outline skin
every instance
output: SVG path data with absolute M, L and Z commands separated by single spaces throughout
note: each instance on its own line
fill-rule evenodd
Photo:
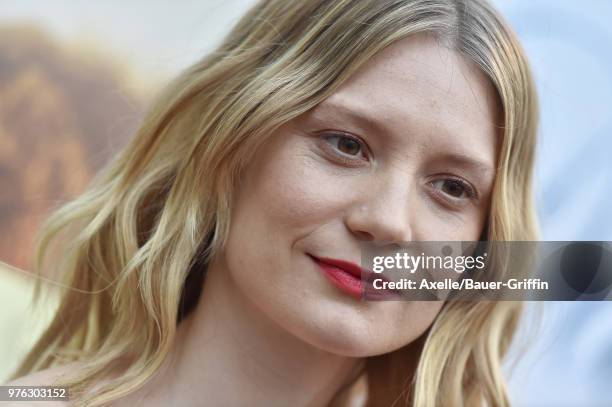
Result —
M 496 96 L 492 85 L 473 63 L 424 34 L 398 41 L 377 54 L 323 103 L 280 128 L 260 150 L 248 167 L 235 200 L 230 235 L 224 252 L 211 263 L 199 305 L 179 328 L 179 335 L 167 363 L 146 386 L 119 401 L 114 405 L 198 405 L 203 398 L 211 405 L 275 405 L 314 406 L 327 404 L 334 394 L 358 372 L 364 357 L 390 352 L 414 341 L 431 325 L 443 304 L 439 302 L 359 301 L 332 285 L 309 256 L 328 257 L 360 263 L 359 242 L 387 243 L 426 240 L 477 240 L 483 231 L 490 203 L 498 145 Z M 465 157 L 480 164 L 467 164 Z
M 234 220 L 222 268 L 230 284 L 266 317 L 301 340 L 334 354 L 352 357 L 370 356 L 392 351 L 414 340 L 430 325 L 442 304 L 431 302 L 358 302 L 331 286 L 307 254 L 349 260 L 359 264 L 359 241 L 390 242 L 433 240 L 478 240 L 487 216 L 496 156 L 495 106 L 493 89 L 484 76 L 458 55 L 440 46 L 432 37 L 406 39 L 385 50 L 325 102 L 280 130 L 251 164 L 235 204 Z M 455 179 L 465 180 L 478 190 L 480 199 L 470 199 L 465 192 L 457 198 L 451 195 Z M 341 131 L 362 139 L 371 151 L 365 152 L 351 143 L 345 144 L 331 131 Z M 348 110 L 372 117 L 382 129 L 364 125 L 348 118 Z M 460 166 L 450 155 L 464 155 L 480 162 L 487 168 Z

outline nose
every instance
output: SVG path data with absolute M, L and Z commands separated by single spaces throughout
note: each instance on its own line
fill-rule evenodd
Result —
M 348 211 L 345 218 L 345 223 L 351 232 L 361 240 L 376 242 L 382 245 L 395 244 L 412 241 L 410 192 L 406 176 L 395 182 L 378 183 L 376 187 L 366 191 Z

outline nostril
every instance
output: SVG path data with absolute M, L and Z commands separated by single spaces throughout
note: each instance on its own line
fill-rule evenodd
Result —
M 402 249 L 402 245 L 398 243 L 390 243 L 389 245 L 389 249 L 395 251 L 400 251 Z
M 359 239 L 367 241 L 372 241 L 374 240 L 374 236 L 371 233 L 363 231 L 354 231 L 354 233 Z

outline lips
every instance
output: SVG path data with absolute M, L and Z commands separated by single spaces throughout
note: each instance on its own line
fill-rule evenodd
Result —
M 389 281 L 381 275 L 374 273 L 351 262 L 338 259 L 323 257 L 317 257 L 309 254 L 309 257 L 317 264 L 324 275 L 333 285 L 342 291 L 357 299 L 389 299 L 397 297 L 398 292 L 394 290 L 380 290 L 373 287 L 373 281 L 378 278 Z

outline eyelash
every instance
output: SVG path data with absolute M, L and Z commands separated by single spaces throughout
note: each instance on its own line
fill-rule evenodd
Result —
M 369 156 L 370 156 L 367 144 L 357 137 L 341 132 L 327 132 L 320 135 L 323 140 L 323 148 L 329 153 L 333 154 L 333 158 L 342 162 L 343 164 L 351 166 L 358 166 L 363 164 L 364 160 L 368 160 Z M 357 143 L 360 147 L 360 152 L 365 156 L 362 158 L 354 158 L 350 155 L 339 151 L 337 147 L 332 145 L 332 143 L 328 140 L 332 138 L 347 139 Z
M 461 179 L 454 177 L 448 176 L 448 178 L 443 178 L 432 181 L 431 180 L 428 184 L 433 186 L 433 184 L 442 181 L 450 181 L 458 183 L 464 190 L 467 199 L 474 200 L 478 199 L 478 194 L 475 188 L 473 187 L 467 182 Z M 439 193 L 444 194 L 445 199 L 449 199 L 456 202 L 464 198 L 459 198 L 443 192 L 439 189 L 433 188 Z
M 329 140 L 330 138 L 347 139 L 351 140 L 359 144 L 362 154 L 364 154 L 364 159 L 368 160 L 369 154 L 369 150 L 366 143 L 357 137 L 341 132 L 327 132 L 320 135 L 324 142 L 324 148 L 329 151 L 330 144 Z M 443 178 L 428 182 L 428 185 L 432 185 L 439 181 L 450 181 L 458 183 L 463 188 L 468 199 L 473 200 L 478 199 L 478 194 L 475 188 L 471 186 L 471 184 L 462 179 L 446 175 L 449 178 Z M 334 158 L 349 166 L 358 166 L 365 160 L 359 159 L 350 158 L 350 155 L 340 152 L 336 146 L 331 148 Z M 437 194 L 443 194 L 443 199 L 452 201 L 455 203 L 462 199 L 443 192 L 435 188 Z

